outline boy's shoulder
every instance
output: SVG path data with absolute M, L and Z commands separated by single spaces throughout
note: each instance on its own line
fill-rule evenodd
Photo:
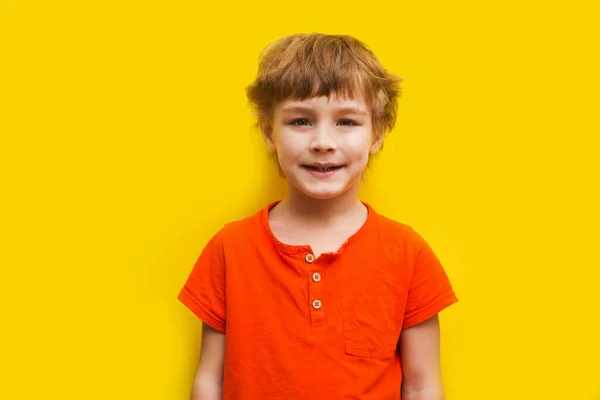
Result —
M 225 222 L 218 231 L 216 235 L 228 239 L 235 239 L 242 236 L 255 235 L 265 228 L 265 224 L 268 220 L 267 218 L 268 210 L 272 205 L 274 203 L 269 203 L 268 205 L 244 217 Z
M 375 212 L 375 217 L 376 223 L 373 228 L 377 231 L 376 235 L 379 239 L 380 245 L 387 247 L 400 247 L 406 249 L 411 249 L 418 252 L 429 247 L 429 244 L 423 236 L 412 225 L 379 213 Z
M 391 235 L 397 237 L 414 238 L 420 236 L 413 227 L 413 226 L 399 220 L 390 217 L 385 215 L 378 212 L 374 212 L 375 219 L 377 220 L 378 229 L 382 231 L 384 234 Z

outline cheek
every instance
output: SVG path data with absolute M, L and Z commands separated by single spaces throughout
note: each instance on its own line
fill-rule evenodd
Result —
M 281 156 L 288 157 L 295 157 L 299 155 L 305 149 L 306 145 L 302 140 L 296 136 L 292 135 L 288 135 L 282 134 L 279 138 L 277 142 L 277 151 Z
M 368 158 L 371 144 L 369 138 L 365 138 L 361 137 L 362 138 L 357 138 L 348 144 L 347 152 L 351 153 L 353 158 L 360 159 L 364 158 L 366 159 Z

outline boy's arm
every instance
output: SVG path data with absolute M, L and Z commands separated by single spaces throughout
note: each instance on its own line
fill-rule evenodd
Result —
M 418 324 L 403 330 L 400 337 L 399 346 L 403 373 L 402 394 L 402 400 L 444 400 L 444 394 L 441 375 L 440 358 L 440 332 L 438 315 Z
M 202 327 L 202 335 L 200 359 L 198 367 L 195 376 L 191 393 L 191 400 L 222 400 L 225 345 L 225 334 L 218 331 L 203 322 Z

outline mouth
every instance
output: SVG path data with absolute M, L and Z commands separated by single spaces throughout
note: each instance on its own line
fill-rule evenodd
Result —
M 340 169 L 343 168 L 343 165 L 325 164 L 324 165 L 318 164 L 315 164 L 311 165 L 302 165 L 303 168 L 308 170 L 311 171 L 324 173 L 327 172 L 335 171 Z

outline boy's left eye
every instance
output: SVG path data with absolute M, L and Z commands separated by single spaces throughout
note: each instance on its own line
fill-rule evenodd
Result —
M 341 120 L 337 123 L 343 126 L 356 126 L 357 124 L 357 123 L 351 120 Z

